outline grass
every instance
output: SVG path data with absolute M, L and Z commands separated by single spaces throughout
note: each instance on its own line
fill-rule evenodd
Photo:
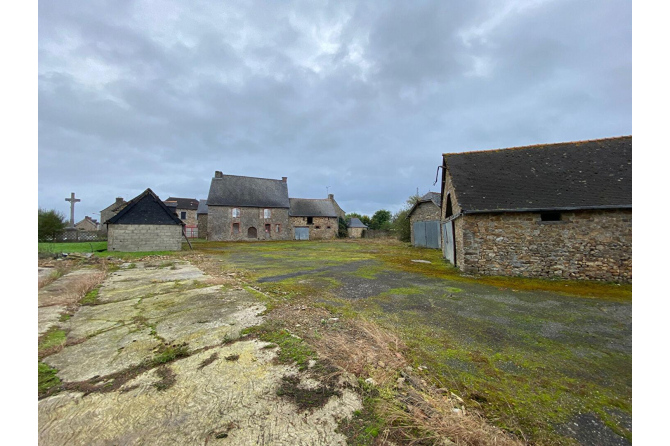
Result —
M 38 252 L 59 253 L 86 253 L 91 252 L 106 251 L 107 247 L 107 241 L 97 241 L 95 242 L 67 242 L 63 243 L 43 242 L 38 242 Z
M 52 388 L 59 386 L 61 383 L 60 379 L 56 376 L 57 370 L 40 361 L 38 363 L 38 394 L 41 395 L 46 393 Z
M 261 340 L 267 342 L 277 345 L 280 349 L 277 359 L 280 363 L 291 364 L 295 364 L 301 372 L 307 370 L 310 360 L 317 360 L 317 353 L 306 343 L 301 339 L 293 335 L 284 328 L 282 324 L 278 324 L 275 322 L 267 322 L 258 326 L 249 327 L 243 330 L 241 334 L 248 334 L 256 336 Z
M 99 292 L 100 287 L 98 285 L 97 287 L 91 290 L 85 294 L 83 298 L 79 301 L 80 305 L 95 305 L 97 301 L 97 299 Z
M 66 341 L 66 332 L 59 327 L 56 326 L 51 328 L 40 337 L 38 341 L 38 355 L 41 357 L 48 355 L 63 347 Z

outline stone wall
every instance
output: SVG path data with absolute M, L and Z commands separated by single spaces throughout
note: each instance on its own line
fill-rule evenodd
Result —
M 542 222 L 538 213 L 467 214 L 455 219 L 456 257 L 457 266 L 465 272 L 478 274 L 550 278 L 583 279 L 622 282 L 632 282 L 632 210 L 612 210 L 608 211 L 583 211 L 561 212 L 561 221 Z
M 214 241 L 241 241 L 264 240 L 289 240 L 293 238 L 293 232 L 289 221 L 288 208 L 271 208 L 271 218 L 264 218 L 264 208 L 246 207 L 240 207 L 240 217 L 232 217 L 233 207 L 225 206 L 208 206 L 207 239 Z M 249 228 L 256 228 L 256 237 L 249 237 Z M 265 232 L 265 224 L 271 225 L 269 234 Z M 239 232 L 235 232 L 234 224 L 239 224 Z M 279 224 L 279 231 L 276 230 Z
M 307 217 L 290 217 L 292 227 L 309 227 L 309 239 L 312 240 L 333 239 L 337 237 L 338 227 L 338 221 L 337 217 L 312 217 L 312 224 L 307 224 Z
M 108 251 L 129 252 L 158 251 L 174 251 L 181 250 L 182 236 L 182 225 L 130 225 L 110 224 L 108 234 Z
M 363 231 L 366 231 L 366 228 L 348 228 L 348 237 L 351 238 L 361 238 L 363 234 Z
M 198 216 L 197 214 L 198 233 L 198 237 L 203 239 L 207 239 L 208 238 L 207 231 L 207 223 L 208 215 L 206 214 L 199 214 Z
M 197 217 L 196 210 L 178 209 L 176 209 L 176 213 L 179 218 L 181 219 L 181 214 L 182 212 L 186 212 L 186 219 L 182 219 L 182 220 L 186 225 L 191 226 L 196 226 L 198 225 L 198 221 Z
M 423 202 L 418 205 L 414 210 L 410 216 L 411 243 L 414 245 L 414 223 L 420 221 L 440 221 L 440 209 L 432 202 Z

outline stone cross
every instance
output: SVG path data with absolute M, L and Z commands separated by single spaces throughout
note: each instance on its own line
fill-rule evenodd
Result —
M 67 198 L 64 200 L 70 202 L 70 206 L 71 210 L 70 215 L 70 227 L 74 227 L 74 207 L 76 202 L 80 202 L 82 200 L 80 199 L 75 198 L 75 194 L 73 191 L 70 198 Z

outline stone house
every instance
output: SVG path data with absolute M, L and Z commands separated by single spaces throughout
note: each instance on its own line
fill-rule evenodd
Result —
M 207 202 L 206 198 L 201 200 L 199 200 L 199 204 L 196 212 L 198 225 L 198 237 L 203 239 L 207 239 L 207 228 L 208 208 L 206 202 Z
M 117 197 L 114 203 L 110 205 L 104 209 L 100 212 L 101 230 L 106 233 L 107 229 L 106 222 L 120 211 L 127 203 L 123 198 Z
M 108 233 L 108 250 L 124 252 L 162 251 L 174 251 L 181 250 L 184 223 L 155 195 L 151 189 L 146 189 L 143 193 L 128 202 L 124 208 L 106 222 Z
M 368 229 L 368 226 L 361 222 L 359 218 L 353 217 L 347 221 L 347 230 L 349 238 L 360 238 L 363 236 L 363 232 Z
M 175 212 L 178 217 L 185 223 L 185 233 L 189 238 L 198 236 L 198 231 L 197 210 L 199 202 L 197 199 L 187 198 L 170 197 L 163 202 Z
M 279 180 L 229 175 L 224 175 L 219 170 L 212 179 L 206 204 L 208 209 L 207 224 L 207 240 L 217 241 L 288 240 L 293 239 L 293 232 L 290 224 L 289 215 L 290 204 L 286 176 Z
M 86 231 L 97 231 L 99 228 L 99 223 L 94 219 L 88 216 L 85 216 L 85 218 L 76 224 L 75 223 L 75 228 L 79 230 Z
M 344 213 L 334 199 L 334 194 L 329 194 L 327 199 L 312 199 L 290 198 L 290 208 L 289 212 L 290 220 L 294 233 L 295 240 L 310 240 L 333 239 L 337 237 L 339 226 L 339 217 L 344 218 Z
M 474 274 L 632 282 L 632 136 L 596 140 L 540 145 L 488 151 L 443 154 L 442 199 L 442 231 L 444 257 L 463 271 Z
M 415 203 L 408 213 L 407 217 L 410 221 L 411 242 L 413 246 L 440 249 L 441 245 L 440 225 L 441 193 L 435 192 L 428 192 Z

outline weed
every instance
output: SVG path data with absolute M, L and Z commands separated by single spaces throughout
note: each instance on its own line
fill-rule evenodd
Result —
M 207 366 L 211 364 L 218 359 L 218 353 L 213 353 L 210 357 L 204 360 L 199 364 L 198 369 L 200 370 Z
M 155 366 L 167 363 L 179 358 L 189 356 L 189 347 L 185 344 L 174 344 L 170 345 L 164 346 L 155 357 L 151 361 L 154 366 Z
M 40 358 L 48 356 L 61 350 L 65 344 L 66 338 L 66 332 L 59 327 L 57 326 L 51 328 L 38 339 L 38 355 Z
M 99 292 L 100 287 L 96 287 L 85 294 L 83 298 L 79 301 L 80 305 L 94 305 L 97 303 L 97 299 Z
M 58 371 L 55 369 L 40 361 L 38 363 L 38 394 L 41 395 L 45 394 L 51 389 L 60 385 L 61 381 L 56 375 Z
M 155 373 L 162 379 L 152 385 L 158 390 L 162 391 L 167 389 L 173 386 L 176 382 L 176 375 L 170 367 L 164 365 L 157 368 Z
M 292 364 L 294 362 L 301 371 L 306 370 L 310 360 L 316 360 L 316 352 L 309 347 L 303 340 L 293 335 L 273 322 L 266 322 L 266 323 L 243 330 L 242 334 L 251 334 L 256 335 L 261 341 L 270 342 L 279 346 L 280 350 L 276 359 L 281 363 Z
M 335 396 L 341 396 L 341 392 L 328 385 L 321 384 L 315 387 L 306 388 L 300 385 L 300 377 L 293 375 L 288 375 L 283 377 L 279 388 L 276 393 L 279 396 L 287 397 L 294 401 L 300 411 L 321 407 L 326 404 L 330 397 Z
M 239 354 L 231 354 L 225 357 L 226 362 L 227 361 L 233 361 L 233 362 L 238 360 L 240 356 Z

